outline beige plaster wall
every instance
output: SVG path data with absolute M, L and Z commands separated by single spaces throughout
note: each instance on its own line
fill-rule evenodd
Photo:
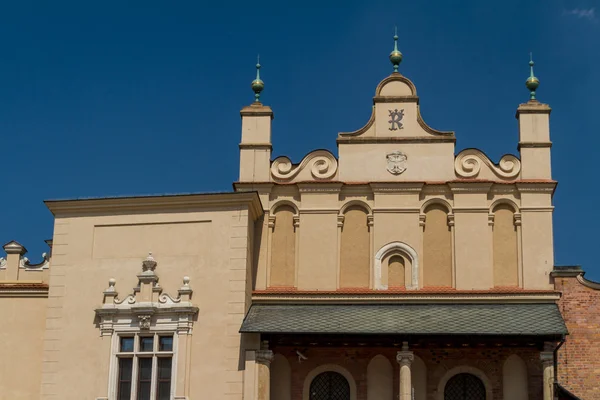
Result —
M 446 208 L 438 204 L 434 204 L 425 209 L 425 223 L 423 237 L 423 285 L 426 287 L 452 287 L 452 234 L 448 222 L 448 216 Z
M 40 390 L 43 350 L 43 341 L 45 329 L 47 298 L 6 298 L 0 298 L 0 317 L 3 323 L 0 333 L 0 352 L 2 359 L 0 363 L 0 400 L 36 400 L 40 398 Z
M 356 206 L 351 206 L 345 211 L 343 226 L 341 230 L 340 263 L 340 288 L 364 287 L 365 288 L 369 287 L 370 271 L 370 236 L 367 221 L 367 212 L 362 207 Z
M 191 278 L 191 286 L 194 291 L 192 301 L 200 309 L 191 340 L 191 357 L 194 366 L 189 372 L 189 394 L 191 398 L 242 398 L 242 372 L 240 368 L 240 335 L 238 331 L 248 304 L 247 282 L 252 230 L 247 206 L 226 208 L 192 208 L 167 212 L 146 212 L 74 217 L 58 217 L 55 223 L 53 265 L 51 271 L 50 290 L 43 357 L 44 363 L 41 399 L 81 399 L 107 396 L 108 365 L 110 358 L 110 338 L 102 338 L 94 322 L 94 309 L 99 306 L 109 278 L 116 278 L 116 288 L 122 298 L 130 293 L 137 282 L 136 274 L 141 271 L 141 262 L 150 250 L 158 263 L 156 273 L 165 292 L 175 296 L 185 274 Z M 208 364 L 198 360 L 212 360 Z M 94 374 L 85 365 L 94 369 Z

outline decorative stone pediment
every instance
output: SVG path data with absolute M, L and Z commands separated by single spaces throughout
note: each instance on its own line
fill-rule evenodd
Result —
M 116 280 L 111 278 L 107 289 L 103 291 L 104 299 L 102 306 L 95 310 L 101 335 L 111 335 L 116 325 L 129 326 L 136 326 L 141 330 L 147 330 L 160 323 L 161 328 L 169 327 L 181 334 L 187 334 L 191 333 L 194 318 L 198 311 L 198 307 L 194 306 L 191 301 L 192 291 L 189 277 L 183 277 L 183 285 L 179 288 L 176 298 L 162 292 L 162 288 L 158 283 L 159 278 L 155 271 L 158 264 L 151 254 L 142 263 L 142 271 L 137 275 L 138 285 L 132 293 L 120 299 L 116 287 Z
M 416 142 L 424 142 L 455 141 L 454 133 L 436 130 L 428 126 L 422 119 L 415 85 L 407 78 L 399 73 L 393 73 L 378 84 L 373 102 L 374 106 L 371 117 L 365 126 L 357 131 L 340 133 L 338 137 L 338 143 L 349 143 L 353 141 L 366 142 L 391 142 L 395 141 Z

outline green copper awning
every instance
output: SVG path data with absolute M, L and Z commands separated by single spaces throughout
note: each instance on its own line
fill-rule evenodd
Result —
M 253 304 L 243 322 L 240 332 L 245 333 L 318 334 L 396 334 L 423 335 L 510 335 L 555 336 L 567 334 L 567 328 L 556 304 L 387 304 L 383 305 L 367 304 L 316 304 L 312 305 L 274 304 Z

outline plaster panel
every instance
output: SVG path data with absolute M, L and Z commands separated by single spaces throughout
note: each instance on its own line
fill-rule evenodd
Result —
M 551 163 L 550 148 L 521 148 L 522 164 L 522 172 L 521 174 L 523 179 L 551 179 Z
M 454 143 L 364 143 L 359 145 L 355 144 L 339 144 L 339 179 L 344 182 L 432 181 L 445 181 L 455 179 L 454 168 Z M 396 151 L 402 151 L 407 157 L 405 171 L 398 175 L 394 175 L 387 170 L 388 166 L 387 154 Z
M 547 113 L 533 114 L 535 113 L 523 113 L 519 115 L 519 122 L 520 140 L 524 142 L 546 142 L 550 141 L 549 128 L 549 117 Z
M 115 225 L 98 225 L 94 227 L 93 258 L 97 259 L 110 258 L 116 258 L 139 257 L 150 251 L 163 256 L 180 255 L 191 255 L 198 254 L 204 244 L 210 241 L 209 229 L 210 221 L 184 221 L 186 222 L 129 224 Z
M 270 143 L 271 139 L 271 116 L 249 116 L 242 119 L 242 143 Z
M 377 103 L 375 106 L 375 135 L 378 137 L 402 137 L 431 136 L 417 123 L 417 105 L 415 101 L 410 103 Z M 403 111 L 403 116 L 400 120 L 400 129 L 398 129 L 398 125 L 389 123 L 391 119 L 390 111 Z M 389 128 L 396 128 L 395 130 Z
M 488 224 L 488 213 L 475 213 L 455 212 L 455 257 L 456 279 L 456 289 L 461 290 L 467 290 L 478 289 L 485 290 L 490 289 L 493 285 L 493 277 L 491 261 L 491 236 Z
M 552 289 L 550 274 L 554 267 L 552 225 L 552 212 L 548 212 L 522 211 L 522 234 L 523 268 L 523 283 L 525 289 Z
M 300 213 L 300 227 L 299 231 L 300 239 L 299 249 L 298 290 L 335 290 L 337 287 L 337 259 L 338 255 L 337 232 L 337 213 L 317 214 L 304 214 Z

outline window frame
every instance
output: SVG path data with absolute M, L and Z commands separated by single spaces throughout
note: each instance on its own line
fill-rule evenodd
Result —
M 171 369 L 169 398 L 171 399 L 175 395 L 178 335 L 175 330 L 156 329 L 158 330 L 147 330 L 115 331 L 112 338 L 111 355 L 109 380 L 109 399 L 118 399 L 118 394 L 120 379 L 119 372 L 119 360 L 123 358 L 132 358 L 131 391 L 130 399 L 134 400 L 138 398 L 139 376 L 139 360 L 142 358 L 151 358 L 152 360 L 150 399 L 155 400 L 158 393 L 158 358 L 171 358 Z M 129 352 L 122 352 L 120 346 L 122 337 L 133 337 L 134 341 L 133 350 Z M 140 346 L 141 337 L 154 337 L 152 351 L 141 351 Z M 160 351 L 160 337 L 168 336 L 172 338 L 172 351 Z

